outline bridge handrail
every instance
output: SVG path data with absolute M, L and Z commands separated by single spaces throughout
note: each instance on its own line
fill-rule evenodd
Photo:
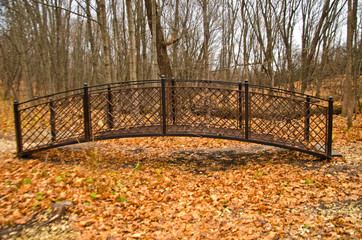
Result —
M 232 127 L 230 131 L 240 132 L 240 136 L 231 136 L 219 131 L 213 134 L 205 133 L 200 134 L 206 137 L 215 137 L 268 144 L 302 151 L 321 156 L 331 157 L 333 105 L 333 98 L 329 100 L 279 88 L 249 84 L 248 81 L 242 82 L 233 82 L 209 80 L 171 79 L 163 79 L 120 82 L 90 86 L 86 84 L 81 88 L 55 93 L 21 102 L 14 102 L 14 108 L 18 153 L 20 155 L 29 150 L 33 151 L 76 142 L 85 134 L 85 139 L 80 141 L 88 141 L 92 138 L 91 134 L 98 134 L 98 139 L 129 136 L 169 136 L 173 135 L 192 136 L 199 136 L 200 133 L 190 131 L 195 128 L 193 118 L 198 119 L 198 114 L 205 115 L 203 122 L 213 114 L 213 118 L 218 119 L 215 128 L 225 129 L 219 119 L 234 120 L 238 123 L 236 130 Z M 127 132 L 120 134 L 110 126 L 110 131 L 116 131 L 114 135 L 99 135 L 96 124 L 102 125 L 104 121 L 111 121 L 103 118 L 115 117 L 110 115 L 123 115 L 121 112 L 115 113 L 111 111 L 123 111 L 124 106 L 112 102 L 112 94 L 118 94 L 117 101 L 133 101 L 129 99 L 121 99 L 120 92 L 127 95 L 133 99 L 132 93 L 142 94 L 144 91 L 153 103 L 147 103 L 149 109 L 157 108 L 157 117 L 161 121 L 152 120 L 151 125 L 157 123 L 153 126 L 161 126 L 163 130 L 159 133 L 132 134 Z M 189 104 L 191 108 L 199 108 L 199 110 L 185 109 L 176 113 L 176 91 L 182 99 L 183 103 L 191 101 L 192 97 L 205 98 L 214 94 L 212 100 L 202 100 L 206 101 L 214 101 L 214 110 L 205 110 L 203 104 L 210 105 L 210 103 L 195 100 L 195 106 Z M 56 138 L 56 132 L 68 125 L 64 117 L 68 114 L 77 114 L 77 130 L 61 136 L 68 141 L 62 142 L 53 142 Z M 292 120 L 298 128 L 294 134 L 299 138 L 305 138 L 309 145 L 310 137 L 314 142 L 311 147 L 305 144 L 302 139 L 297 139 L 299 144 L 290 143 L 294 137 L 287 134 L 283 141 L 284 130 Z M 178 124 L 174 125 L 179 116 L 176 114 L 190 114 L 181 122 L 192 127 L 185 133 L 180 130 L 167 132 Z M 33 147 L 26 147 L 24 152 L 22 138 L 26 141 L 34 141 L 29 144 L 46 139 L 51 135 L 51 139 L 45 145 L 40 143 Z M 100 111 L 106 111 L 105 115 L 100 117 L 93 114 Z M 281 126 L 275 125 L 274 121 L 286 121 Z M 226 99 L 231 104 L 227 109 L 223 104 Z M 271 124 L 281 130 L 275 131 L 267 125 Z M 137 116 L 131 112 L 129 118 L 133 119 Z M 139 100 L 127 104 L 139 104 Z M 167 122 L 167 118 L 172 118 L 171 124 Z M 39 133 L 32 133 L 37 129 L 43 132 Z M 321 143 L 321 150 L 317 150 L 319 142 Z M 68 108 L 73 112 L 69 112 L 61 108 Z M 84 133 L 81 128 L 84 123 Z M 115 107 L 119 110 L 111 110 Z M 93 121 L 100 119 L 98 123 Z M 129 109 L 125 111 L 135 111 Z
M 42 96 L 38 96 L 31 99 L 20 102 L 17 101 L 19 105 L 23 105 L 29 103 L 45 99 L 46 102 L 50 98 L 56 99 L 55 98 L 55 97 L 63 94 L 68 94 L 65 96 L 73 96 L 79 94 L 83 94 L 84 87 L 79 87 L 81 88 L 77 88 L 69 90 L 59 92 L 46 95 Z M 134 85 L 152 83 L 158 83 L 161 81 L 159 80 L 137 80 L 139 81 L 134 81 L 118 82 L 103 84 L 99 84 L 92 86 L 88 86 L 85 82 L 84 85 L 87 85 L 90 90 L 102 87 L 112 86 L 116 86 L 116 85 L 120 86 L 125 85 Z
M 144 84 L 161 83 L 160 79 L 155 80 L 146 80 L 130 81 L 109 83 L 93 85 L 94 86 L 87 86 L 90 91 L 105 89 L 109 87 L 113 88 L 114 87 L 120 87 L 126 85 L 132 86 L 136 86 Z M 281 88 L 252 84 L 249 83 L 249 88 L 262 89 L 268 90 L 281 93 L 285 93 L 305 98 L 310 97 L 308 98 L 314 99 L 325 102 L 330 101 L 327 99 L 306 94 Z M 64 94 L 68 94 L 65 96 L 73 96 L 79 94 L 83 94 L 84 87 L 80 87 L 82 88 L 77 88 L 46 95 L 27 100 L 21 102 L 17 102 L 19 106 L 22 105 L 33 102 L 43 100 L 48 101 L 50 97 L 55 100 L 57 96 Z M 180 82 L 200 83 L 209 84 L 217 84 L 228 85 L 237 87 L 241 83 L 242 86 L 244 86 L 246 82 L 233 82 L 214 80 L 205 80 L 183 79 L 164 79 L 167 81 L 174 81 L 175 83 Z

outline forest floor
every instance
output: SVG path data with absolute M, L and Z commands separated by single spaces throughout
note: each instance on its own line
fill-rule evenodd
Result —
M 326 160 L 305 154 L 272 147 L 226 140 L 181 137 L 135 138 L 111 140 L 80 144 L 50 150 L 35 154 L 29 159 L 18 159 L 15 154 L 13 122 L 9 109 L 2 107 L 0 111 L 0 239 L 302 239 L 362 239 L 361 187 L 362 153 L 362 115 L 358 115 L 353 128 L 347 131 L 345 119 L 334 115 L 333 149 L 344 156 Z

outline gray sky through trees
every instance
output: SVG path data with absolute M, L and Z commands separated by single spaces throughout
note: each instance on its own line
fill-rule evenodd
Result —
M 128 2 L 130 11 L 127 15 L 126 0 L 105 1 L 105 10 L 102 9 L 102 0 L 70 0 L 66 1 L 54 0 L 1 0 L 0 47 L 0 84 L 9 87 L 8 94 L 16 96 L 25 85 L 33 89 L 36 95 L 82 86 L 84 82 L 92 84 L 114 81 L 125 81 L 136 78 L 149 79 L 160 76 L 165 69 L 163 62 L 170 61 L 170 72 L 177 78 L 201 79 L 205 76 L 210 79 L 238 81 L 248 78 L 252 83 L 305 91 L 310 89 L 315 94 L 318 80 L 344 74 L 345 60 L 347 13 L 346 0 L 206 0 L 172 0 L 168 1 L 156 0 L 146 0 L 155 5 L 159 21 L 156 35 L 162 34 L 164 39 L 157 37 L 158 53 L 168 53 L 157 57 L 157 64 L 151 62 L 155 54 L 152 50 L 152 34 L 144 0 L 136 0 Z M 360 46 L 361 38 L 361 5 L 357 10 L 357 29 L 354 46 Z M 135 36 L 135 43 L 130 45 L 130 34 Z M 130 68 L 130 59 L 134 62 L 136 67 Z M 129 24 L 128 16 L 132 17 L 133 23 Z M 135 56 L 130 58 L 131 52 Z

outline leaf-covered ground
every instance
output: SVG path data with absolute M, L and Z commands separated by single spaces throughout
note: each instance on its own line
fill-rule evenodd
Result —
M 0 238 L 5 239 L 195 239 L 356 239 L 362 239 L 361 188 L 362 118 L 360 114 L 355 122 L 355 128 L 348 130 L 344 129 L 345 121 L 336 115 L 334 133 L 334 149 L 345 156 L 327 161 L 301 153 L 256 145 L 223 140 L 195 138 L 137 138 L 110 140 L 70 146 L 34 154 L 31 159 L 16 159 L 12 145 L 1 155 L 0 188 Z M 56 221 L 50 221 L 55 203 L 71 203 Z

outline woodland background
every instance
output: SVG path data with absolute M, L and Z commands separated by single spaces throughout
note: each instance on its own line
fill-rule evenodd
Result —
M 330 79 L 336 91 L 333 96 L 340 101 L 343 97 L 344 112 L 351 119 L 353 111 L 357 111 L 361 89 L 360 73 L 362 68 L 361 62 L 362 50 L 362 9 L 357 0 L 214 0 L 172 0 L 168 1 L 152 0 L 70 0 L 66 1 L 56 0 L 0 0 L 1 17 L 0 22 L 0 81 L 3 98 L 27 99 L 42 95 L 80 87 L 85 82 L 91 85 L 104 83 L 142 79 L 155 79 L 161 76 L 192 79 L 212 79 L 232 81 L 243 81 L 247 78 L 251 83 L 289 89 L 320 96 L 323 80 Z

